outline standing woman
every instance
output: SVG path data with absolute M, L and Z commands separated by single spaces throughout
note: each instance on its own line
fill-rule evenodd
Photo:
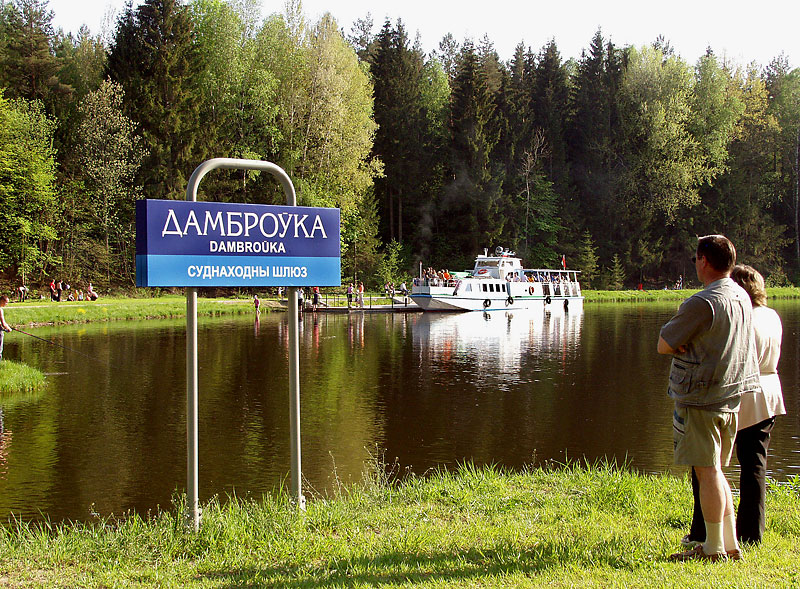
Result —
M 736 265 L 730 275 L 749 295 L 753 304 L 753 321 L 759 365 L 762 393 L 748 393 L 743 396 L 739 414 L 739 421 L 736 443 L 737 458 L 741 466 L 740 499 L 737 515 L 737 536 L 741 541 L 756 543 L 761 541 L 765 527 L 765 503 L 767 456 L 771 432 L 775 422 L 775 417 L 786 413 L 783 401 L 781 384 L 777 371 L 782 339 L 782 325 L 778 313 L 766 306 L 766 291 L 763 277 L 759 272 L 747 265 Z
M 735 441 L 737 458 L 741 466 L 740 483 L 740 498 L 736 522 L 737 539 L 742 542 L 758 544 L 762 539 L 765 528 L 765 506 L 767 459 L 770 437 L 777 415 L 785 415 L 781 384 L 777 370 L 782 340 L 782 325 L 778 313 L 766 306 L 766 293 L 764 279 L 760 273 L 748 265 L 736 265 L 731 272 L 731 278 L 749 294 L 753 307 L 752 321 L 759 364 L 762 393 L 745 393 L 742 397 L 738 418 L 738 430 Z M 686 546 L 705 540 L 705 531 L 694 472 L 692 472 L 692 481 L 695 494 L 695 506 L 691 531 L 682 542 Z

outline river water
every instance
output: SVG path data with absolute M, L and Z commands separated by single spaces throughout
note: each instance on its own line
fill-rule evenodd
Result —
M 378 456 L 399 476 L 470 461 L 479 464 L 493 463 L 516 469 L 549 462 L 612 460 L 643 472 L 686 472 L 671 465 L 671 404 L 665 393 L 669 359 L 655 353 L 659 327 L 676 311 L 676 303 L 660 304 L 588 304 L 567 314 L 537 312 L 441 314 L 304 314 L 300 331 L 302 460 L 306 494 L 326 493 L 342 482 L 359 480 L 366 461 Z M 75 351 L 59 348 L 20 334 L 7 336 L 5 355 L 46 371 L 49 384 L 43 393 L 0 398 L 0 517 L 88 520 L 94 516 L 169 508 L 174 492 L 186 488 L 185 324 L 181 320 L 45 328 L 35 332 Z M 217 495 L 262 496 L 287 483 L 289 468 L 287 314 L 278 313 L 252 317 L 205 319 L 200 322 L 200 500 Z M 798 397 L 800 302 L 774 302 L 785 327 L 780 369 L 788 415 L 779 419 L 772 437 L 770 475 L 780 481 L 800 473 L 800 403 Z

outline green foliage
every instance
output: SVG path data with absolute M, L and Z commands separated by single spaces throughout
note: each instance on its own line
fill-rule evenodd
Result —
M 55 122 L 45 114 L 43 104 L 37 101 L 31 102 L 21 99 L 9 101 L 0 94 L 0 200 L 3 204 L 0 209 L 0 268 L 12 268 L 24 281 L 35 272 L 41 274 L 60 261 L 52 252 L 52 244 L 58 237 L 54 228 L 58 209 L 55 191 L 55 154 L 52 148 L 52 140 L 55 129 Z
M 343 282 L 352 280 L 355 285 L 362 280 L 368 287 L 378 286 L 379 282 L 376 272 L 380 266 L 382 258 L 379 249 L 377 204 L 373 195 L 367 195 L 356 209 L 343 211 L 341 232 L 342 238 L 342 244 L 341 257 Z
M 146 153 L 134 124 L 122 111 L 124 95 L 122 88 L 118 83 L 107 80 L 95 91 L 91 93 L 82 101 L 79 109 L 82 119 L 79 128 L 79 142 L 80 161 L 85 174 L 89 203 L 88 209 L 100 240 L 105 242 L 105 260 L 106 280 L 110 283 L 111 271 L 111 242 L 115 245 L 120 258 L 115 265 L 124 277 L 132 281 L 134 268 L 131 244 L 134 237 L 134 202 L 141 191 L 135 180 Z
M 181 198 L 192 169 L 209 156 L 271 160 L 289 172 L 303 205 L 340 207 L 343 221 L 343 274 L 375 281 L 385 245 L 396 239 L 414 262 L 439 267 L 465 267 L 482 248 L 503 245 L 519 251 L 527 265 L 552 266 L 563 251 L 570 259 L 582 258 L 581 232 L 588 229 L 596 257 L 606 261 L 619 252 L 622 273 L 645 282 L 671 280 L 685 272 L 695 236 L 720 231 L 733 239 L 742 258 L 779 282 L 800 278 L 800 72 L 782 54 L 762 70 L 756 63 L 743 68 L 708 51 L 690 66 L 661 37 L 649 47 L 615 47 L 597 30 L 579 59 L 564 61 L 554 40 L 535 52 L 521 42 L 505 64 L 488 38 L 461 42 L 448 33 L 435 53 L 427 57 L 399 20 L 374 31 L 371 16 L 357 21 L 348 40 L 330 14 L 308 23 L 298 0 L 262 20 L 256 0 L 147 0 L 124 8 L 109 44 L 83 27 L 76 37 L 54 32 L 46 0 L 11 0 L 0 5 L 0 85 L 7 99 L 38 99 L 47 119 L 38 131 L 49 140 L 50 172 L 12 180 L 8 171 L 0 188 L 8 194 L 39 194 L 35 199 L 3 201 L 0 271 L 13 277 L 51 271 L 63 259 L 63 271 L 76 280 L 104 268 L 107 282 L 128 280 L 132 274 L 132 203 L 135 197 Z M 202 186 L 204 200 L 275 203 L 285 200 L 272 176 L 250 171 L 217 171 Z M 108 116 L 86 114 L 87 105 L 109 91 L 100 87 L 107 75 L 123 89 Z M 7 147 L 15 125 L 3 130 L 5 159 L 36 160 L 28 146 Z M 101 153 L 115 163 L 104 170 L 85 165 Z M 586 273 L 583 280 L 600 283 L 611 276 Z M 127 130 L 112 134 L 112 121 L 127 121 Z M 104 118 L 108 119 L 108 141 L 100 136 Z
M 618 254 L 614 254 L 611 267 L 608 270 L 608 288 L 611 290 L 622 290 L 624 287 L 625 275 L 621 260 Z
M 594 245 L 590 232 L 587 229 L 583 234 L 578 255 L 576 259 L 576 266 L 581 272 L 580 281 L 582 286 L 586 288 L 592 288 L 598 272 L 598 262 L 597 249 Z
M 64 97 L 70 95 L 73 89 L 60 81 L 57 75 L 61 65 L 51 50 L 51 41 L 54 35 L 52 25 L 53 14 L 47 5 L 47 0 L 14 0 L 3 14 L 5 41 L 0 63 L 0 86 L 8 89 L 7 95 L 11 98 L 23 98 L 29 100 L 38 100 L 45 104 L 51 114 L 55 112 L 58 102 Z
M 196 166 L 205 158 L 208 146 L 201 141 L 200 111 L 201 103 L 197 98 L 199 73 L 201 69 L 200 56 L 195 40 L 194 26 L 188 9 L 178 0 L 148 0 L 134 9 L 129 3 L 119 20 L 113 46 L 108 59 L 108 70 L 112 79 L 121 85 L 125 93 L 125 115 L 140 124 L 149 155 L 141 169 L 141 182 L 146 196 L 152 198 L 175 198 L 183 195 L 188 177 Z
M 631 52 L 620 92 L 622 127 L 625 138 L 623 157 L 625 164 L 620 187 L 630 210 L 646 215 L 662 214 L 672 221 L 681 207 L 690 208 L 699 202 L 698 185 L 709 177 L 710 172 L 704 165 L 697 139 L 690 133 L 692 86 L 692 75 L 688 66 L 679 58 L 665 55 L 655 48 L 646 47 Z
M 381 261 L 378 266 L 377 274 L 381 283 L 392 283 L 399 287 L 402 282 L 410 282 L 410 278 L 408 272 L 408 253 L 400 242 L 393 240 L 387 244 Z

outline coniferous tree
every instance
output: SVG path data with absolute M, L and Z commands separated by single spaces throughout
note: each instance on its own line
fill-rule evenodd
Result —
M 451 33 L 447 33 L 440 42 L 438 49 L 435 53 L 436 59 L 441 63 L 451 85 L 456 74 L 459 53 L 461 50 L 461 45 L 455 39 Z
M 582 215 L 590 232 L 598 233 L 598 229 L 608 222 L 607 214 L 615 209 L 609 198 L 612 193 L 610 179 L 606 177 L 608 152 L 610 136 L 609 119 L 610 98 L 605 83 L 605 48 L 602 36 L 598 29 L 591 43 L 588 54 L 584 53 L 578 65 L 572 92 L 570 96 L 570 114 L 567 133 L 569 154 L 571 165 L 571 174 Z
M 551 41 L 539 53 L 536 63 L 532 88 L 531 104 L 532 108 L 531 128 L 539 128 L 543 130 L 549 146 L 549 151 L 546 169 L 549 178 L 553 183 L 556 190 L 562 196 L 566 194 L 569 181 L 566 149 L 565 130 L 569 93 L 566 68 L 562 62 L 555 41 Z
M 28 100 L 40 100 L 51 114 L 56 114 L 62 103 L 71 100 L 72 87 L 61 82 L 58 74 L 62 66 L 53 49 L 54 34 L 52 26 L 53 12 L 47 7 L 47 0 L 14 0 L 4 12 L 4 28 L 5 46 L 2 52 L 2 67 L 0 67 L 0 86 L 6 87 L 8 98 L 24 98 Z
M 129 2 L 119 21 L 108 63 L 110 77 L 122 85 L 126 97 L 125 112 L 127 116 L 141 125 L 142 133 L 149 155 L 141 169 L 140 175 L 146 196 L 150 198 L 177 198 L 185 192 L 187 179 L 195 167 L 205 159 L 207 146 L 198 140 L 202 137 L 200 121 L 201 95 L 197 84 L 201 68 L 189 11 L 179 0 L 147 0 L 135 10 Z
M 580 282 L 587 288 L 593 288 L 598 270 L 598 262 L 597 249 L 590 233 L 587 229 L 583 234 L 580 246 L 576 258 L 576 268 L 581 271 Z
M 477 54 L 471 42 L 465 42 L 462 48 L 451 97 L 451 146 L 450 171 L 453 180 L 443 188 L 442 211 L 449 227 L 458 227 L 459 240 L 453 239 L 455 235 L 449 235 L 454 249 L 450 254 L 466 266 L 473 253 L 488 245 L 495 244 L 502 235 L 506 219 L 500 212 L 502 197 L 502 182 L 494 175 L 491 155 L 498 139 L 493 119 L 495 106 L 485 75 Z
M 624 287 L 625 277 L 625 273 L 620 255 L 615 253 L 612 259 L 612 264 L 608 271 L 608 288 L 611 290 L 622 290 Z
M 424 238 L 418 234 L 428 228 L 426 208 L 430 198 L 429 190 L 436 174 L 440 172 L 436 156 L 441 150 L 436 146 L 441 136 L 442 95 L 440 90 L 444 82 L 435 66 L 426 66 L 421 49 L 417 46 L 410 47 L 405 30 L 400 21 L 393 27 L 388 20 L 374 41 L 371 62 L 375 102 L 375 119 L 378 127 L 372 152 L 384 162 L 384 176 L 376 180 L 376 195 L 379 200 L 382 219 L 382 233 L 384 240 L 406 241 L 410 236 L 415 243 Z
M 773 152 L 774 163 L 773 190 L 782 197 L 785 204 L 781 217 L 793 233 L 793 242 L 791 251 L 795 273 L 800 273 L 800 68 L 790 69 L 788 60 L 784 54 L 772 60 L 765 72 L 765 81 L 770 97 L 770 111 L 777 120 L 780 130 L 778 141 Z

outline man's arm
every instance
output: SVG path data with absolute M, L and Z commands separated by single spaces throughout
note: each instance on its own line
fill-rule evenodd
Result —
M 677 348 L 673 348 L 662 338 L 664 337 L 659 336 L 657 350 L 659 354 L 672 355 L 676 353 L 685 353 L 687 348 L 685 345 L 680 346 Z
M 711 328 L 713 318 L 713 312 L 710 304 L 703 299 L 693 296 L 686 300 L 680 307 L 677 314 L 666 324 L 661 328 L 657 348 L 658 353 L 666 355 L 682 354 L 687 352 L 689 344 L 696 335 Z M 666 340 L 677 343 L 675 347 Z

